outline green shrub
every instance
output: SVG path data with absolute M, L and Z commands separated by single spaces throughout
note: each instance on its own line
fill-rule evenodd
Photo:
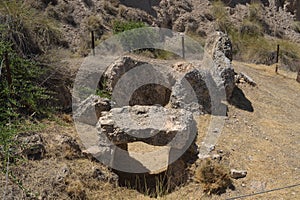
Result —
M 121 21 L 117 20 L 113 22 L 113 33 L 116 34 L 121 33 L 125 31 L 131 30 L 133 29 L 146 27 L 146 26 L 143 22 L 139 21 Z
M 16 120 L 23 116 L 32 116 L 39 117 L 43 116 L 47 114 L 50 108 L 48 105 L 50 97 L 50 92 L 47 92 L 46 89 L 40 86 L 41 81 L 39 79 L 44 71 L 34 63 L 28 60 L 22 58 L 17 55 L 12 49 L 11 45 L 6 42 L 0 41 L 0 56 L 2 67 L 0 77 L 0 123 L 5 124 L 9 119 Z M 10 74 L 6 66 L 7 62 L 9 64 Z M 9 60 L 6 60 L 5 55 L 6 53 Z
M 152 44 L 159 41 L 159 35 L 152 31 L 148 29 L 142 29 L 147 27 L 145 23 L 138 21 L 115 21 L 113 24 L 113 33 L 118 35 L 116 35 L 122 46 L 125 51 L 132 50 L 134 50 L 134 53 L 139 53 L 144 50 L 135 49 L 138 47 L 144 47 L 146 51 L 150 49 L 147 47 L 150 47 L 154 45 Z M 128 31 L 127 33 L 121 34 L 126 31 Z
M 40 117 L 46 115 L 51 107 L 48 104 L 50 97 L 49 92 L 44 88 L 39 85 L 39 78 L 43 71 L 36 65 L 28 60 L 23 59 L 16 54 L 12 49 L 12 45 L 9 44 L 0 40 L 0 61 L 1 65 L 0 70 L 0 172 L 4 173 L 11 183 L 12 182 L 21 188 L 26 194 L 30 194 L 30 193 L 15 176 L 13 172 L 10 168 L 11 164 L 16 164 L 21 157 L 18 153 L 20 145 L 15 137 L 18 134 L 25 131 L 35 131 L 36 124 L 28 123 L 28 120 L 23 120 L 27 118 Z

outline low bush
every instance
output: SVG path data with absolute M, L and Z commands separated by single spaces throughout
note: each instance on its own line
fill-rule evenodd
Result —
M 244 20 L 240 28 L 240 30 L 239 30 L 241 35 L 246 35 L 254 37 L 263 36 L 263 29 L 260 23 L 254 22 L 251 21 L 246 19 L 247 20 Z
M 121 21 L 117 20 L 113 22 L 113 33 L 116 34 L 121 33 L 125 31 L 131 30 L 133 29 L 146 27 L 146 26 L 143 22 L 137 21 Z

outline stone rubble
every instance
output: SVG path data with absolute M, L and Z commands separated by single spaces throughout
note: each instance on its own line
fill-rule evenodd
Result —
M 245 170 L 241 170 L 231 169 L 230 173 L 230 177 L 236 179 L 238 179 L 246 177 L 247 173 L 247 171 Z

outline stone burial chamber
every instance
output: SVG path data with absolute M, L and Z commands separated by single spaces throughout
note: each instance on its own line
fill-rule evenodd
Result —
M 120 108 L 114 108 L 107 112 L 103 112 L 97 125 L 99 133 L 100 141 L 104 141 L 104 143 L 100 142 L 100 146 L 106 149 L 113 149 L 115 155 L 107 155 L 112 158 L 113 168 L 118 169 L 121 171 L 129 171 L 132 173 L 156 173 L 166 170 L 169 164 L 177 160 L 189 147 L 195 138 L 197 131 L 196 125 L 192 113 L 183 109 L 168 109 L 161 106 L 142 106 L 137 105 L 133 106 L 127 106 Z M 133 144 L 130 148 L 134 148 L 134 143 L 142 143 L 141 142 L 149 145 L 144 145 L 145 148 L 151 145 L 155 147 L 149 150 L 145 149 L 135 149 L 138 151 L 128 151 L 129 149 L 128 144 Z M 112 142 L 109 144 L 106 143 L 107 139 Z M 135 165 L 138 161 L 142 165 Z M 131 162 L 133 158 L 135 162 Z
M 82 140 L 89 138 L 82 142 L 87 146 L 87 151 L 103 163 L 116 170 L 119 175 L 123 173 L 131 174 L 160 174 L 165 172 L 171 174 L 170 170 L 176 168 L 176 163 L 180 163 L 183 175 L 191 162 L 197 158 L 198 152 L 194 141 L 198 133 L 194 115 L 208 113 L 214 115 L 226 116 L 226 107 L 222 102 L 230 98 L 235 85 L 234 72 L 231 64 L 232 56 L 232 50 L 231 43 L 227 35 L 221 32 L 217 32 L 208 39 L 205 48 L 204 61 L 182 62 L 172 62 L 153 60 L 142 61 L 134 56 L 124 56 L 108 66 L 101 79 L 101 88 L 113 94 L 110 100 L 99 96 L 92 95 L 77 105 L 77 109 L 74 113 L 75 120 L 84 132 Z M 183 183 L 180 178 L 172 184 L 179 185 Z

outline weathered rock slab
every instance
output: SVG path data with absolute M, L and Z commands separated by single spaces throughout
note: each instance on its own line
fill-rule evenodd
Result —
M 231 64 L 232 58 L 232 44 L 228 36 L 228 35 L 225 34 L 221 32 L 215 32 L 215 33 L 211 35 L 207 41 L 205 48 L 205 50 L 207 54 L 206 56 L 211 57 L 208 59 L 212 59 L 213 64 L 212 65 L 211 70 L 212 76 L 214 79 L 218 88 L 224 87 L 226 92 L 227 99 L 230 99 L 233 90 L 235 86 L 235 79 L 234 74 L 235 76 L 234 70 Z
M 146 64 L 146 62 L 139 61 L 127 56 L 124 56 L 109 66 L 106 70 L 104 74 L 105 84 L 105 89 L 111 92 L 112 92 L 115 86 L 119 80 L 122 76 L 123 75 L 130 70 L 140 65 Z
M 171 95 L 170 100 L 172 108 L 180 108 L 188 110 L 194 112 L 200 111 L 202 113 L 209 113 L 211 108 L 210 97 L 207 81 L 207 77 L 209 76 L 208 72 L 195 69 L 192 69 L 183 76 L 181 80 L 177 81 L 175 85 L 173 86 Z
M 188 142 L 197 132 L 196 125 L 191 112 L 181 109 L 169 109 L 159 106 L 137 106 L 127 106 L 120 108 L 114 108 L 107 112 L 103 112 L 103 116 L 99 118 L 98 128 L 100 135 L 104 135 L 116 144 L 125 144 L 136 141 L 142 141 L 149 144 L 158 146 L 169 145 L 175 148 L 182 149 Z
M 101 98 L 100 96 L 95 95 L 91 95 L 85 100 L 81 102 L 78 106 L 78 107 L 74 113 L 74 119 L 79 122 L 88 124 L 93 125 L 95 125 L 97 123 L 102 111 L 108 111 L 111 109 L 111 105 L 109 99 L 105 98 Z

